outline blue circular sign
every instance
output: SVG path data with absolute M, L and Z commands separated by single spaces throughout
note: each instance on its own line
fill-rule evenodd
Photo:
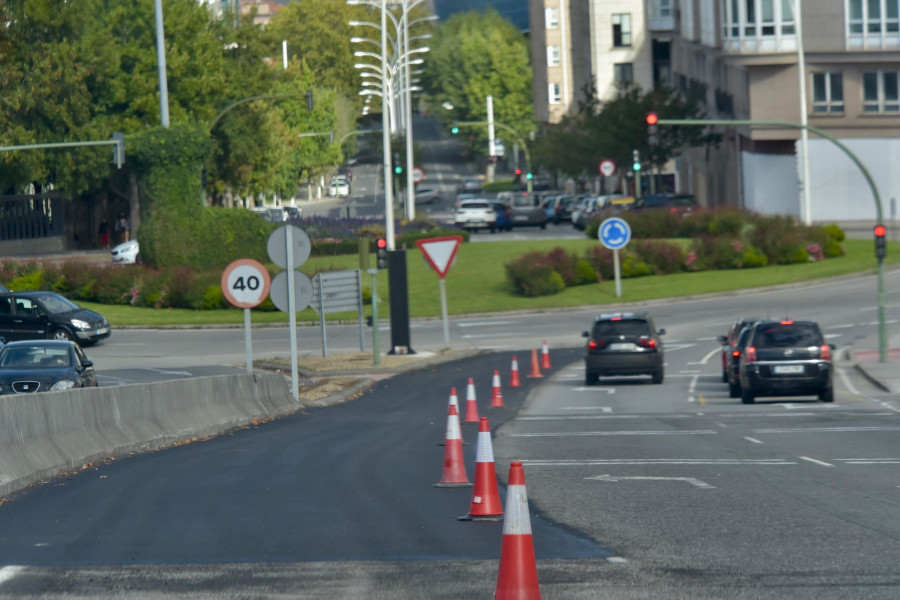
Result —
M 613 250 L 617 250 L 622 248 L 630 241 L 631 231 L 629 224 L 624 219 L 617 217 L 611 217 L 604 220 L 601 224 L 598 230 L 598 237 L 601 243 L 606 247 Z

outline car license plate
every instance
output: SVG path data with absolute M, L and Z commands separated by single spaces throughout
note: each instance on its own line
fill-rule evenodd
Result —
M 774 373 L 779 374 L 800 374 L 804 373 L 804 369 L 803 365 L 778 365 L 773 367 Z
M 612 343 L 609 347 L 610 350 L 630 350 L 634 348 L 634 344 L 630 343 Z
M 96 330 L 96 334 L 99 335 L 105 334 L 109 332 L 109 328 L 100 328 Z
M 514 216 L 514 221 L 526 221 L 528 217 L 525 215 L 518 215 Z

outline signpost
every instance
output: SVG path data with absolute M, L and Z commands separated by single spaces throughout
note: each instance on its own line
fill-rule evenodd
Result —
M 619 255 L 619 249 L 623 248 L 630 241 L 631 231 L 629 224 L 623 219 L 619 217 L 609 217 L 603 221 L 598 229 L 598 237 L 601 243 L 607 248 L 613 250 L 614 258 L 614 266 L 616 297 L 621 297 L 621 279 Z
M 425 178 L 425 174 L 424 170 L 420 167 L 413 167 L 412 171 L 413 181 L 416 184 L 423 182 Z
M 273 283 L 271 297 L 276 306 L 281 310 L 288 312 L 289 320 L 292 394 L 295 400 L 299 402 L 298 381 L 298 358 L 296 334 L 296 312 L 308 306 L 312 296 L 312 285 L 305 274 L 295 272 L 295 268 L 304 263 L 309 257 L 311 250 L 310 240 L 304 231 L 292 225 L 284 225 L 272 232 L 267 242 L 267 251 L 270 258 L 276 265 L 283 267 L 286 271 L 277 275 Z M 302 277 L 298 291 L 297 280 Z M 298 295 L 304 302 L 297 302 Z M 287 299 L 280 307 L 280 301 Z M 280 292 L 284 288 L 284 295 Z M 308 289 L 308 295 L 304 290 Z
M 246 366 L 248 374 L 252 374 L 252 350 L 250 316 L 250 309 L 260 304 L 268 296 L 271 283 L 269 274 L 265 267 L 257 261 L 245 258 L 237 260 L 228 265 L 221 276 L 221 287 L 226 298 L 232 305 L 244 309 L 245 344 Z
M 449 342 L 449 328 L 445 284 L 444 279 L 449 269 L 454 263 L 457 251 L 462 241 L 462 236 L 450 236 L 446 237 L 416 240 L 416 244 L 422 252 L 424 257 L 429 264 L 439 275 L 439 281 L 444 339 L 445 344 Z
M 363 311 L 361 278 L 361 274 L 358 270 L 323 272 L 316 275 L 312 278 L 313 296 L 310 305 L 320 316 L 320 323 L 322 334 L 322 348 L 323 356 L 327 356 L 327 345 L 325 331 L 325 314 L 358 310 L 360 350 L 364 351 Z
M 598 166 L 599 173 L 606 177 L 612 176 L 615 172 L 615 165 L 613 161 L 607 159 L 601 161 Z

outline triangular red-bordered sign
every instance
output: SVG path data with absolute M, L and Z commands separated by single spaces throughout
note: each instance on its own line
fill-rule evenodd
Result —
M 426 260 L 437 273 L 443 279 L 452 265 L 454 261 L 458 248 L 462 241 L 462 236 L 450 236 L 417 240 L 416 244 L 422 252 Z

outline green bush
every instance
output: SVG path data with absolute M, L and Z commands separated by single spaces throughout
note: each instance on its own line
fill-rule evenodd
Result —
M 844 248 L 840 241 L 834 238 L 827 240 L 823 248 L 823 253 L 826 258 L 832 258 L 842 256 L 845 254 Z
M 45 289 L 43 283 L 43 276 L 44 272 L 42 269 L 38 269 L 29 273 L 21 275 L 11 280 L 7 285 L 8 288 L 17 291 L 23 291 L 40 290 Z
M 606 248 L 599 244 L 590 248 L 587 252 L 586 259 L 594 271 L 604 280 L 609 280 L 614 278 L 614 255 L 612 250 Z
M 754 268 L 763 267 L 768 264 L 768 257 L 763 253 L 757 249 L 750 246 L 744 248 L 742 256 L 742 266 L 745 268 Z
M 621 270 L 621 274 L 622 278 L 629 278 L 640 277 L 654 274 L 652 267 L 635 255 L 631 254 L 627 254 L 622 257 Z
M 706 234 L 695 237 L 692 241 L 692 249 L 696 256 L 696 266 L 698 270 L 716 270 L 741 268 L 742 261 L 743 246 L 741 242 L 728 238 Z
M 544 256 L 541 252 L 532 252 L 524 255 L 506 265 L 507 278 L 512 288 L 516 294 L 527 297 L 533 297 L 551 295 L 558 293 L 566 287 L 561 275 L 547 265 L 542 263 Z
M 684 270 L 685 253 L 681 246 L 669 242 L 654 240 L 637 240 L 634 244 L 634 251 L 637 256 L 651 267 L 656 274 L 668 274 L 680 272 Z
M 584 285 L 599 282 L 599 275 L 587 260 L 582 259 L 577 261 L 576 268 L 576 283 L 573 285 Z
M 578 285 L 578 280 L 577 265 L 578 261 L 577 256 L 573 253 L 566 252 L 563 248 L 557 247 L 543 255 L 540 264 L 548 266 L 555 271 L 560 274 L 565 286 Z
M 838 242 L 842 242 L 845 238 L 845 233 L 839 225 L 835 224 L 831 224 L 822 227 L 830 238 Z

